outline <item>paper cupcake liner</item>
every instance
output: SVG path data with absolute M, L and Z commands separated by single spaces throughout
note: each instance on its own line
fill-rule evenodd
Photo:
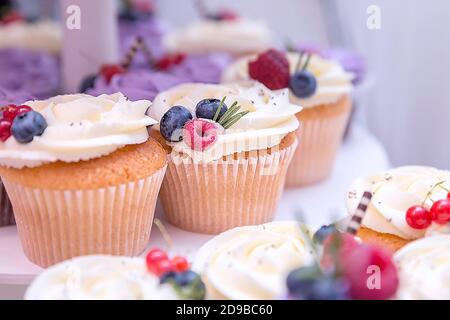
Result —
M 15 224 L 15 222 L 12 208 L 11 203 L 7 194 L 4 186 L 1 179 L 0 180 L 0 227 L 11 225 Z
M 182 229 L 193 232 L 208 234 L 216 234 L 238 226 L 260 224 L 272 221 L 274 213 L 284 185 L 287 168 L 291 160 L 297 145 L 296 140 L 291 146 L 281 150 L 272 150 L 271 154 L 249 156 L 246 160 L 244 154 L 237 158 L 229 157 L 205 164 L 194 163 L 189 157 L 183 159 L 175 155 L 169 155 L 169 163 L 167 173 L 161 188 L 161 199 L 165 215 L 169 222 Z
M 329 177 L 332 171 L 337 152 L 342 142 L 345 129 L 347 124 L 351 109 L 351 105 L 349 104 L 341 108 L 343 112 L 338 112 L 334 114 L 328 114 L 322 117 L 319 113 L 311 117 L 306 114 L 310 111 L 306 109 L 301 112 L 299 117 L 300 125 L 296 132 L 299 144 L 287 173 L 286 184 L 287 187 L 299 187 L 308 185 L 322 181 Z M 335 104 L 326 106 L 326 108 L 339 108 Z M 301 115 L 302 112 L 305 112 L 306 118 Z
M 49 190 L 29 188 L 6 180 L 4 182 L 14 209 L 19 236 L 25 253 L 29 260 L 40 266 L 45 267 L 76 256 L 94 254 L 106 254 L 132 256 L 140 254 L 145 248 L 148 242 L 153 219 L 157 196 L 166 170 L 165 166 L 147 178 L 121 185 L 93 190 Z

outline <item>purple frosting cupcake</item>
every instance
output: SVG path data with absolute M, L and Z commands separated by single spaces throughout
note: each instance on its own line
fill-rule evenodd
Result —
M 33 52 L 20 49 L 2 49 L 0 52 L 0 87 L 11 92 L 17 92 L 22 91 L 27 92 L 38 99 L 46 99 L 58 93 L 60 81 L 60 71 L 58 59 L 48 54 L 40 52 Z

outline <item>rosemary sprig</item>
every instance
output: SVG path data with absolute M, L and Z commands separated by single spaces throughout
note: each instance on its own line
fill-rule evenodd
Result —
M 229 128 L 238 121 L 244 116 L 250 112 L 248 111 L 244 111 L 235 115 L 230 118 L 223 124 L 221 125 L 226 129 L 228 129 Z
M 302 71 L 306 70 L 310 62 L 311 56 L 313 55 L 309 54 L 308 53 L 306 60 L 306 61 L 302 69 Z
M 213 121 L 217 121 L 218 118 L 220 114 L 220 112 L 224 104 L 224 102 L 226 98 L 226 97 L 227 96 L 223 97 L 215 114 L 213 118 Z
M 218 123 L 222 125 L 231 117 L 238 112 L 239 108 L 239 107 L 237 103 L 238 102 L 234 102 L 230 107 L 223 115 L 218 121 Z

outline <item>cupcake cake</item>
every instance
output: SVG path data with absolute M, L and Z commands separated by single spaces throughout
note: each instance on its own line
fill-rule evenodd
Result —
M 188 270 L 161 277 L 152 272 L 145 259 L 138 257 L 133 258 L 120 256 L 93 255 L 79 257 L 60 263 L 49 268 L 39 275 L 28 288 L 25 295 L 25 300 L 168 300 L 191 299 L 203 299 L 205 288 L 198 275 Z
M 61 49 L 62 37 L 62 31 L 60 25 L 56 22 L 45 20 L 41 20 L 36 22 L 18 21 L 0 25 L 0 49 L 12 49 L 16 48 L 38 52 L 43 52 L 54 55 L 58 55 Z
M 57 58 L 44 52 L 33 52 L 28 50 L 18 49 L 0 49 L 0 70 L 3 70 L 0 74 L 0 87 L 11 92 L 24 91 L 39 99 L 46 99 L 58 93 L 60 84 L 60 66 Z M 25 100 L 17 102 L 24 102 Z
M 285 279 L 289 272 L 295 268 L 305 265 L 314 264 L 314 257 L 308 245 L 309 239 L 304 239 L 306 235 L 300 232 L 298 223 L 286 221 L 287 222 L 276 222 L 255 226 L 240 227 L 225 232 L 215 237 L 199 249 L 192 268 L 200 274 L 206 286 L 208 299 L 257 300 L 280 299 L 286 292 Z
M 364 191 L 371 191 L 373 195 L 372 199 L 357 235 L 365 242 L 375 244 L 387 248 L 392 252 L 396 251 L 410 242 L 422 238 L 428 231 L 432 231 L 438 225 L 446 225 L 450 220 L 450 202 L 447 198 L 450 190 L 450 172 L 429 167 L 415 166 L 407 166 L 389 170 L 383 173 L 370 175 L 355 180 L 348 191 L 346 202 L 349 212 L 353 212 L 358 205 L 358 201 Z
M 287 91 L 272 92 L 255 81 L 230 85 L 196 84 L 184 84 L 173 88 L 158 95 L 149 111 L 150 116 L 160 121 L 160 125 L 151 134 L 164 145 L 168 154 L 169 164 L 168 171 L 164 180 L 161 193 L 162 204 L 167 218 L 172 224 L 188 231 L 213 234 L 238 226 L 266 223 L 272 220 L 283 186 L 287 169 L 297 144 L 294 132 L 299 125 L 295 115 L 302 108 L 290 103 Z
M 96 97 L 81 94 L 58 96 L 47 100 L 26 102 L 23 106 L 12 107 L 8 115 L 3 114 L 2 140 L 0 144 L 0 174 L 13 207 L 19 234 L 25 254 L 34 263 L 44 267 L 76 256 L 90 254 L 137 255 L 143 251 L 149 238 L 157 195 L 163 178 L 166 166 L 166 155 L 159 143 L 149 138 L 147 127 L 157 122 L 144 114 L 151 103 L 145 100 L 130 102 L 121 93 Z
M 0 118 L 3 119 L 3 114 L 7 107 L 12 104 L 19 105 L 24 102 L 33 98 L 31 95 L 23 91 L 14 91 L 6 90 L 0 87 Z M 0 227 L 10 225 L 15 223 L 14 218 L 12 207 L 1 179 L 0 180 Z M 0 123 L 0 127 L 5 123 Z
M 450 235 L 441 235 L 433 237 L 427 237 L 410 243 L 397 252 L 394 256 L 395 261 L 398 266 L 400 277 L 400 286 L 397 295 L 397 299 L 406 300 L 450 300 L 449 274 L 450 262 Z
M 351 100 L 349 96 L 352 89 L 352 75 L 346 72 L 337 62 L 324 59 L 316 55 L 297 53 L 286 53 L 271 49 L 261 54 L 241 58 L 226 68 L 223 77 L 224 83 L 248 79 L 253 79 L 259 81 L 272 90 L 289 89 L 291 103 L 300 105 L 305 108 L 296 115 L 301 124 L 297 134 L 300 142 L 288 172 L 286 183 L 288 187 L 300 187 L 324 180 L 331 174 L 336 154 L 341 144 L 346 125 L 351 111 Z

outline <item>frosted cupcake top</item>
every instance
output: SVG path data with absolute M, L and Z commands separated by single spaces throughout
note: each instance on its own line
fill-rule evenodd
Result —
M 299 104 L 306 108 L 308 108 L 324 104 L 334 103 L 338 101 L 344 96 L 348 94 L 353 90 L 352 81 L 353 75 L 345 71 L 338 62 L 331 60 L 326 60 L 316 55 L 312 55 L 308 63 L 307 70 L 316 78 L 316 90 L 312 95 L 304 98 L 300 98 L 293 93 L 293 90 L 289 90 L 291 101 L 296 104 Z M 252 78 L 249 72 L 249 63 L 258 60 L 258 55 L 254 55 L 241 58 L 228 66 L 223 73 L 222 82 L 226 83 L 236 81 L 250 79 Z M 299 53 L 288 52 L 290 53 L 282 53 L 286 58 L 287 77 L 292 76 L 296 71 L 300 57 Z M 306 63 L 306 57 L 303 57 L 303 63 Z M 287 82 L 284 87 L 290 86 Z M 260 68 L 266 68 L 263 64 Z
M 61 51 L 62 33 L 59 24 L 51 21 L 40 21 L 32 23 L 24 22 L 15 22 L 0 27 L 0 48 L 20 48 L 35 51 L 42 51 L 53 54 L 57 54 Z
M 288 273 L 298 267 L 311 264 L 314 258 L 296 222 L 289 222 L 275 222 L 257 226 L 249 226 L 236 228 L 225 232 L 217 236 L 205 244 L 198 252 L 192 269 L 200 273 L 205 284 L 210 298 L 229 299 L 274 299 L 283 295 L 286 291 L 285 280 Z
M 295 116 L 301 109 L 301 107 L 290 103 L 287 90 L 273 91 L 256 82 L 241 83 L 225 85 L 201 84 L 184 84 L 161 93 L 156 97 L 149 111 L 149 115 L 160 122 L 159 129 L 173 150 L 173 154 L 179 154 L 191 158 L 196 162 L 206 163 L 235 153 L 270 148 L 278 145 L 287 134 L 296 130 L 299 124 Z M 221 108 L 216 121 L 212 121 L 222 100 L 225 106 Z M 235 113 L 231 116 L 224 112 L 227 110 L 231 112 L 234 108 Z M 173 132 L 174 137 L 167 137 Z M 191 130 L 194 126 L 197 130 Z
M 94 255 L 75 258 L 50 267 L 38 276 L 28 288 L 25 295 L 25 299 L 30 300 L 163 300 L 173 300 L 180 298 L 169 284 L 160 284 L 160 279 L 148 271 L 144 259 L 101 255 Z
M 144 100 L 133 102 L 120 93 L 110 95 L 103 95 L 96 97 L 84 94 L 64 95 L 41 101 L 29 101 L 24 103 L 33 110 L 16 116 L 12 122 L 11 133 L 12 135 L 0 142 L 0 165 L 13 168 L 32 167 L 55 161 L 74 162 L 96 158 L 109 154 L 126 145 L 145 143 L 149 137 L 147 127 L 157 122 L 144 114 L 150 105 L 150 101 Z
M 234 55 L 239 55 L 257 52 L 267 49 L 271 44 L 271 34 L 267 27 L 261 22 L 240 18 L 233 20 L 217 20 L 205 19 L 196 22 L 180 30 L 167 34 L 163 39 L 163 43 L 166 50 L 197 54 L 202 53 L 210 53 L 219 52 L 228 53 Z
M 402 238 L 411 240 L 423 237 L 426 233 L 426 229 L 416 229 L 411 227 L 408 223 L 406 217 L 406 212 L 410 207 L 423 204 L 428 209 L 432 206 L 434 201 L 441 199 L 446 199 L 450 185 L 450 172 L 436 169 L 431 167 L 413 166 L 406 166 L 389 170 L 383 173 L 375 174 L 362 177 L 353 182 L 348 192 L 346 202 L 349 213 L 354 212 L 364 191 L 371 191 L 373 195 L 372 199 L 362 223 L 363 226 L 381 233 L 392 234 Z
M 397 298 L 409 300 L 414 299 L 422 300 L 437 299 L 447 300 L 450 299 L 450 235 L 439 235 L 441 236 L 427 237 L 410 243 L 401 249 L 394 255 L 394 259 L 398 267 L 400 278 L 400 286 L 397 292 Z

